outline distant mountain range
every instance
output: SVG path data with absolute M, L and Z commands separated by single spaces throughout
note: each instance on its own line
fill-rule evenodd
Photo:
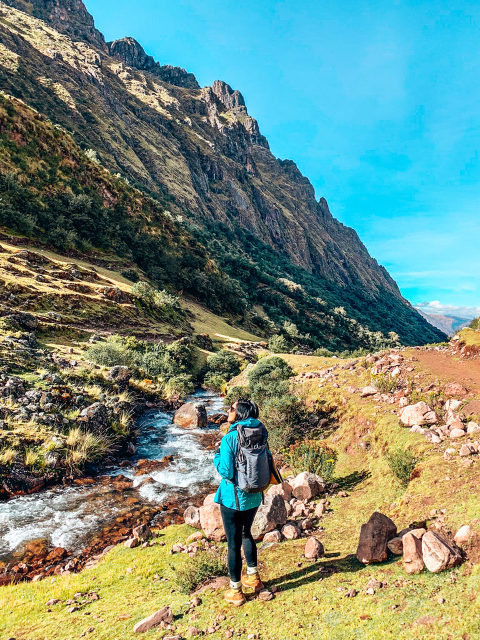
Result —
M 201 89 L 194 76 L 181 68 L 159 64 L 131 37 L 107 43 L 80 0 L 0 0 L 0 90 L 22 100 L 72 135 L 76 144 L 100 164 L 158 202 L 178 226 L 180 237 L 191 236 L 207 255 L 198 273 L 187 282 L 189 292 L 208 306 L 255 326 L 266 334 L 285 331 L 303 336 L 308 344 L 339 350 L 392 344 L 394 331 L 404 345 L 441 341 L 446 335 L 430 324 L 404 299 L 390 274 L 372 258 L 354 230 L 334 219 L 324 198 L 316 200 L 313 187 L 292 160 L 280 160 L 272 154 L 256 120 L 249 115 L 242 94 L 221 80 Z M 165 283 L 166 272 L 139 255 L 138 245 L 135 260 L 150 277 Z M 46 173 L 40 161 L 37 167 L 48 195 L 57 189 L 54 167 Z M 94 243 L 94 237 L 83 238 L 85 229 L 78 225 L 70 230 L 70 243 L 76 246 Z M 9 171 L 22 176 L 22 159 L 13 149 L 8 161 Z M 43 235 L 33 215 L 28 224 L 30 235 Z M 105 208 L 116 206 L 108 195 L 101 194 Z M 215 288 L 207 275 L 209 268 L 217 274 Z M 188 268 L 189 250 L 185 247 L 183 273 Z M 74 225 L 65 213 L 60 226 Z M 110 230 L 114 248 L 116 232 L 114 223 Z M 147 224 L 139 233 L 153 235 Z M 11 139 L 22 145 L 21 135 Z M 67 189 L 80 189 L 72 183 Z M 155 229 L 157 240 L 162 230 Z
M 469 325 L 473 320 L 449 315 L 429 314 L 417 309 L 420 314 L 432 325 L 445 333 L 449 336 L 453 335 L 457 331 Z

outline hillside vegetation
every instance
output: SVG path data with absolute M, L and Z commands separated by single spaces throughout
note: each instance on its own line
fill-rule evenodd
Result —
M 98 219 L 100 248 L 107 228 L 111 233 L 110 249 L 130 257 L 161 284 L 169 280 L 172 286 L 192 291 L 216 312 L 230 305 L 229 311 L 267 333 L 286 332 L 285 323 L 294 323 L 297 340 L 308 348 L 327 347 L 333 351 L 363 347 L 371 349 L 394 345 L 394 331 L 402 344 L 434 343 L 445 336 L 426 322 L 402 297 L 390 275 L 372 259 L 354 231 L 334 220 L 324 199 L 316 200 L 312 186 L 291 161 L 274 158 L 256 122 L 248 113 L 242 95 L 221 81 L 201 90 L 193 77 L 182 70 L 157 66 L 132 38 L 106 44 L 81 2 L 19 1 L 0 2 L 0 80 L 2 89 L 31 105 L 70 132 L 86 154 L 152 196 L 160 205 L 144 204 L 135 222 L 125 216 L 123 196 L 117 203 L 82 187 L 83 199 L 57 194 L 50 204 L 50 221 L 42 235 L 68 246 L 92 243 L 92 226 L 78 224 L 78 215 L 88 217 L 93 208 Z M 170 240 L 157 258 L 156 234 L 141 227 L 140 220 L 148 227 L 178 229 L 178 245 Z M 56 172 L 43 147 L 41 172 L 35 182 L 56 179 Z M 30 217 L 24 232 L 37 237 L 46 216 L 42 216 L 40 225 Z M 196 239 L 181 258 L 178 252 L 188 237 Z M 172 227 L 160 215 L 166 211 L 177 221 Z M 119 187 L 108 180 L 108 191 L 118 193 Z M 14 151 L 22 169 L 21 148 Z M 39 216 L 34 204 L 29 216 Z M 68 171 L 63 163 L 58 177 Z M 75 196 L 80 195 L 77 186 L 71 185 Z M 10 137 L 9 152 L 16 139 Z

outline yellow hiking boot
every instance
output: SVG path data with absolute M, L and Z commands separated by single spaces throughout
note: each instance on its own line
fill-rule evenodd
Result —
M 241 589 L 234 589 L 230 588 L 225 591 L 224 595 L 224 599 L 229 603 L 234 605 L 238 607 L 243 605 L 247 601 Z
M 265 588 L 260 578 L 258 573 L 250 575 L 244 573 L 241 578 L 243 588 L 253 590 L 256 594 Z

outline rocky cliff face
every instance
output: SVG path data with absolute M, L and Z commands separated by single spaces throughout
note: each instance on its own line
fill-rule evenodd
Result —
M 66 34 L 75 40 L 83 40 L 97 47 L 106 52 L 107 49 L 103 35 L 95 28 L 93 18 L 88 12 L 82 0 L 6 0 L 5 4 L 18 9 L 44 21 L 61 33 Z
M 0 85 L 5 91 L 23 99 L 72 132 L 81 145 L 95 149 L 102 163 L 153 194 L 169 195 L 174 210 L 202 228 L 215 229 L 235 245 L 240 228 L 251 233 L 255 241 L 285 257 L 291 265 L 285 275 L 296 286 L 304 276 L 294 273 L 296 267 L 313 277 L 312 288 L 319 287 L 318 296 L 328 295 L 347 310 L 348 314 L 376 330 L 395 330 L 406 342 L 432 340 L 439 336 L 402 297 L 393 279 L 368 253 L 355 232 L 332 217 L 325 199 L 316 200 L 312 185 L 291 160 L 279 160 L 273 156 L 256 120 L 249 115 L 242 94 L 220 80 L 201 90 L 193 75 L 179 68 L 161 66 L 132 38 L 125 38 L 106 44 L 80 0 L 37 0 L 27 3 L 20 0 L 0 1 L 0 16 L 8 19 L 0 23 L 0 41 L 6 62 L 0 64 Z M 240 245 L 235 250 L 251 261 L 252 251 Z M 239 267 L 238 262 L 229 269 L 233 276 Z M 270 279 L 268 287 L 276 286 Z

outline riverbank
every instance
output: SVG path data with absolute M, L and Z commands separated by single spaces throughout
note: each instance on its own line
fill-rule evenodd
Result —
M 172 422 L 173 412 L 150 409 L 136 420 L 137 441 L 135 453 L 107 469 L 108 475 L 77 477 L 66 486 L 58 487 L 32 495 L 12 499 L 0 506 L 0 557 L 3 561 L 3 571 L 0 575 L 0 583 L 4 584 L 78 571 L 107 548 L 126 540 L 134 527 L 143 524 L 159 527 L 181 522 L 181 515 L 188 504 L 199 504 L 217 480 L 212 463 L 212 442 L 218 438 L 218 428 L 214 422 L 202 429 L 179 427 Z M 213 416 L 218 416 L 223 403 L 220 396 L 200 390 L 188 399 L 203 402 Z

